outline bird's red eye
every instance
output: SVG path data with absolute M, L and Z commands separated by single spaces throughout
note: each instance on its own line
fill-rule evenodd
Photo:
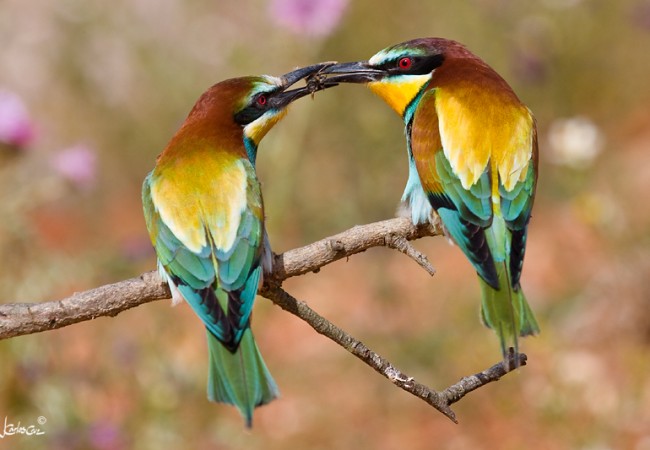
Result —
M 260 106 L 264 106 L 266 105 L 268 100 L 266 96 L 264 95 L 260 95 L 256 100 L 258 105 Z
M 399 69 L 403 70 L 407 70 L 411 68 L 412 64 L 412 59 L 408 57 L 403 57 L 398 61 L 398 65 Z

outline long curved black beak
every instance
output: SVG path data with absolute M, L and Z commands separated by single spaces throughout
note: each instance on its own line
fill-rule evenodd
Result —
M 327 68 L 336 64 L 335 62 L 325 62 L 296 69 L 281 76 L 282 86 L 285 91 L 274 96 L 273 100 L 278 103 L 277 107 L 285 106 L 297 99 L 324 89 L 335 86 L 337 84 L 321 80 L 320 74 Z M 301 88 L 290 90 L 285 90 L 304 78 L 308 78 L 307 85 Z
M 335 64 L 324 68 L 320 73 L 328 75 L 327 82 L 332 83 L 338 83 L 342 82 L 347 83 L 365 83 L 379 80 L 388 74 L 385 71 L 374 68 L 369 65 L 367 61 L 359 61 L 355 62 L 351 62 Z M 332 76 L 328 74 L 337 74 Z

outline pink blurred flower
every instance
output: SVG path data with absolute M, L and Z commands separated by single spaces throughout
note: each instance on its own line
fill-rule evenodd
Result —
M 54 155 L 51 161 L 53 169 L 76 186 L 83 189 L 89 189 L 94 186 L 96 179 L 97 159 L 96 152 L 91 148 L 82 144 L 77 145 L 61 151 Z
M 20 97 L 14 93 L 6 90 L 0 90 L 0 143 L 20 148 L 25 147 L 30 144 L 34 137 L 34 125 L 28 113 L 26 106 Z
M 633 22 L 638 26 L 646 31 L 650 31 L 650 1 L 646 0 L 639 3 L 633 8 L 631 17 Z
M 278 25 L 284 27 L 297 34 L 303 34 L 317 36 L 324 36 L 330 34 L 339 23 L 348 4 L 348 0 L 271 0 L 269 11 L 272 18 Z

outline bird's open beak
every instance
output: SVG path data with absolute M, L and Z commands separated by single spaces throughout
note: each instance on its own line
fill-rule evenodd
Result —
M 320 74 L 325 69 L 336 64 L 335 62 L 325 62 L 297 69 L 281 76 L 283 89 L 287 89 L 302 79 L 308 78 L 307 85 L 301 88 L 291 90 L 287 90 L 275 96 L 275 100 L 285 105 L 290 103 L 299 98 L 336 85 L 336 83 L 330 83 L 324 80 L 325 76 L 321 77 Z
M 379 80 L 387 75 L 385 71 L 372 68 L 367 61 L 359 61 L 355 62 L 350 62 L 331 65 L 320 71 L 320 74 L 327 75 L 326 83 L 338 83 L 342 82 L 347 83 L 366 83 Z M 335 74 L 332 76 L 328 76 L 331 74 Z
M 311 75 L 314 75 L 324 70 L 329 67 L 334 66 L 337 62 L 325 62 L 300 68 L 293 71 L 285 74 L 280 77 L 282 81 L 282 85 L 285 89 L 289 87 L 299 81 Z

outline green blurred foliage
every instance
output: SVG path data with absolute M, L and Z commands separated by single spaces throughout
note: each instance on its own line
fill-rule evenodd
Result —
M 352 0 L 339 26 L 326 36 L 295 35 L 272 20 L 267 0 L 236 2 L 149 0 L 107 2 L 5 0 L 0 6 L 0 87 L 20 94 L 36 122 L 37 138 L 30 148 L 20 152 L 0 148 L 0 293 L 3 302 L 52 300 L 155 268 L 141 213 L 140 183 L 201 92 L 217 81 L 239 75 L 282 72 L 317 61 L 366 59 L 383 47 L 415 37 L 441 35 L 463 42 L 504 76 L 539 119 L 541 155 L 540 184 L 522 283 L 543 326 L 542 336 L 523 342 L 531 366 L 465 398 L 455 407 L 462 424 L 455 426 L 418 400 L 398 390 L 298 320 L 259 298 L 253 326 L 265 357 L 284 396 L 256 413 L 253 432 L 246 432 L 234 409 L 208 403 L 204 396 L 207 357 L 202 328 L 187 306 L 169 308 L 166 302 L 145 305 L 111 319 L 104 318 L 55 331 L 0 342 L 0 418 L 29 425 L 43 415 L 45 436 L 0 438 L 0 449 L 299 448 L 445 449 L 538 448 L 569 449 L 650 448 L 649 315 L 650 215 L 644 201 L 650 186 L 650 87 L 650 4 L 647 0 L 441 1 Z M 291 114 L 262 142 L 258 161 L 272 242 L 277 253 L 352 226 L 393 216 L 407 177 L 402 121 L 360 86 L 342 86 L 293 105 Z M 417 242 L 439 270 L 433 280 L 399 253 L 378 248 L 286 284 L 287 289 L 421 381 L 439 389 L 498 360 L 495 336 L 479 325 L 476 277 L 460 253 L 440 238 Z M 559 119 L 585 116 L 601 138 L 602 152 L 579 168 L 555 163 L 548 136 Z M 50 161 L 58 151 L 82 141 L 98 154 L 98 174 L 93 189 L 80 189 L 53 169 Z

